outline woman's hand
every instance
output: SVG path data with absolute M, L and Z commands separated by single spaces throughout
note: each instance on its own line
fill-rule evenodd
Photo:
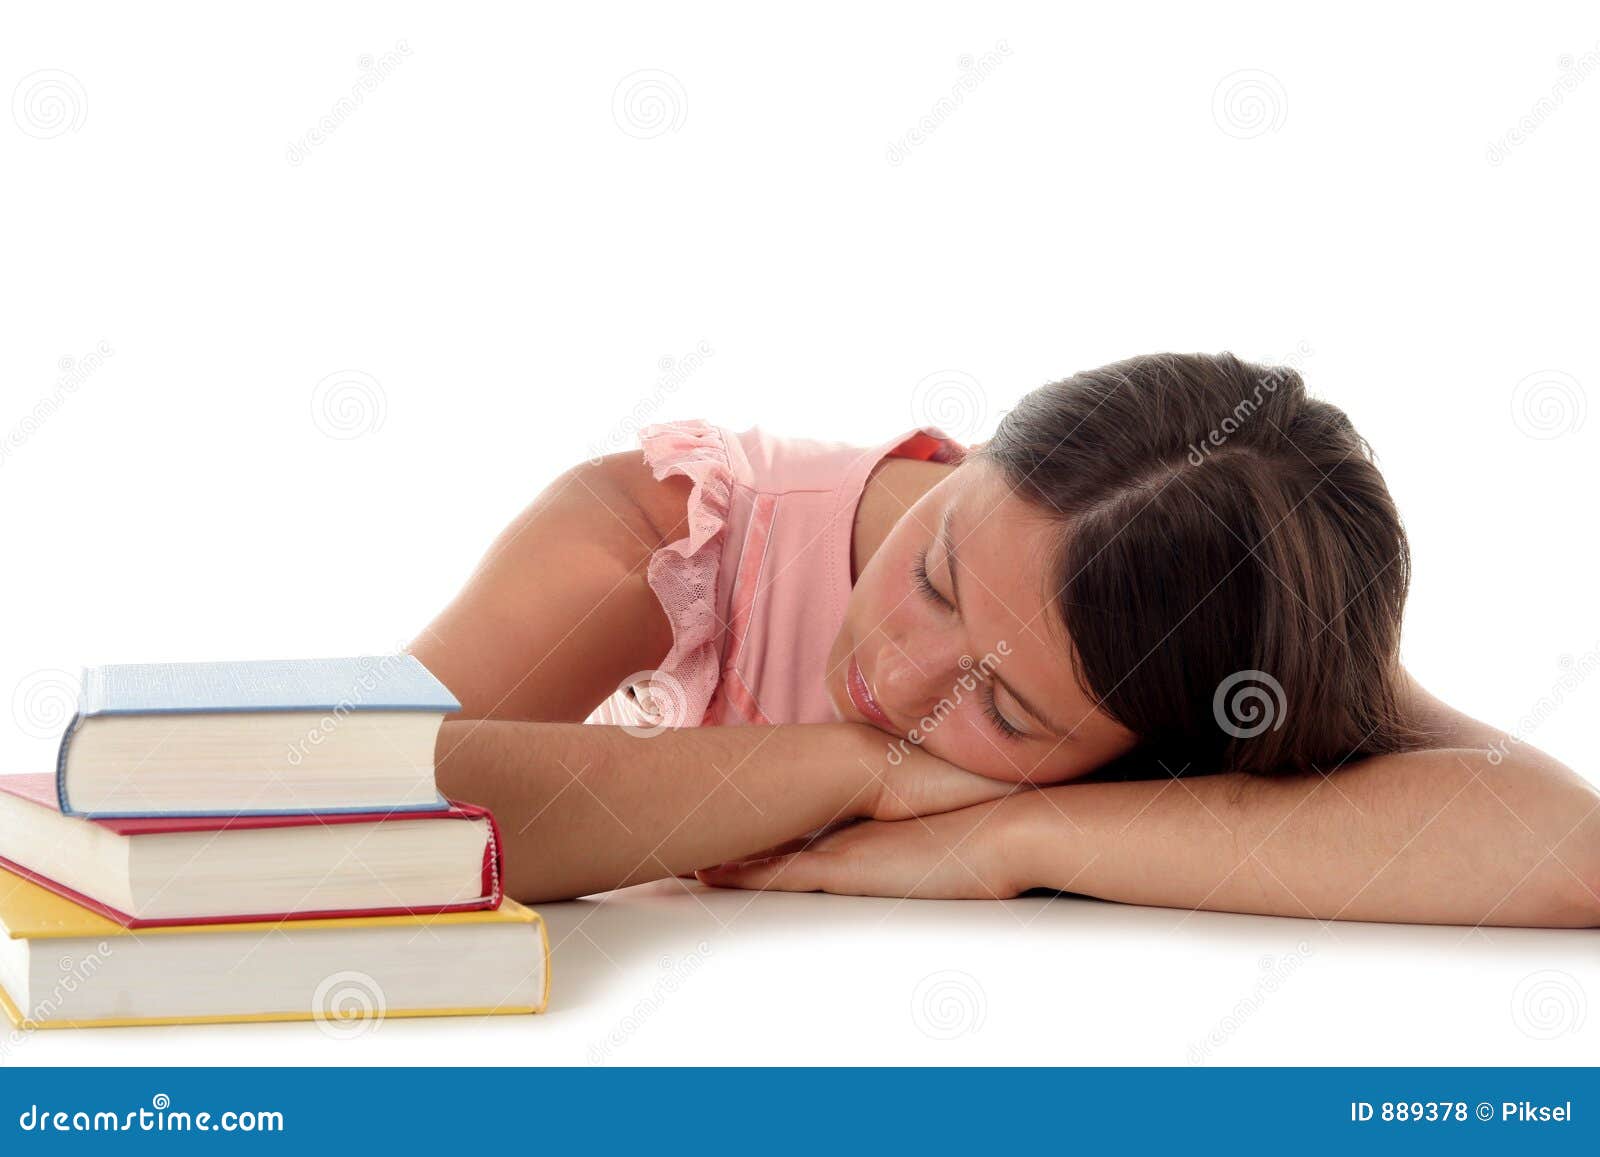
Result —
M 979 776 L 917 750 L 909 752 L 894 765 L 885 764 L 876 771 L 863 759 L 862 764 L 872 777 L 861 797 L 860 807 L 807 835 L 743 855 L 738 863 L 778 859 L 810 846 L 818 846 L 825 837 L 859 824 L 862 819 L 872 822 L 909 820 L 919 817 L 929 817 L 1004 798 L 1022 790 L 1021 786 Z M 682 878 L 695 878 L 695 872 L 687 872 Z
M 1015 862 L 1007 855 L 1007 800 L 976 805 L 928 817 L 896 820 L 866 820 L 824 833 L 797 851 L 698 871 L 695 876 L 704 884 L 715 887 L 789 891 L 819 891 L 842 895 L 935 899 L 1005 899 L 1030 887 L 1017 873 Z
M 884 757 L 874 766 L 863 759 L 863 766 L 872 777 L 860 815 L 873 820 L 892 821 L 934 815 L 1001 799 L 1019 790 L 1020 785 L 989 778 L 967 771 L 913 747 L 902 751 L 886 742 Z M 894 751 L 894 763 L 889 762 L 889 751 Z

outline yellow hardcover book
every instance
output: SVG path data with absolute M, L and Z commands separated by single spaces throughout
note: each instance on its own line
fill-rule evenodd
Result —
M 299 1020 L 317 1020 L 337 1035 L 353 1034 L 366 1022 L 386 1017 L 511 1014 L 543 1011 L 549 997 L 549 942 L 540 916 L 508 898 L 499 909 L 418 916 L 356 917 L 268 923 L 229 923 L 130 929 L 16 875 L 0 869 L 0 1004 L 16 1027 L 37 1028 Z

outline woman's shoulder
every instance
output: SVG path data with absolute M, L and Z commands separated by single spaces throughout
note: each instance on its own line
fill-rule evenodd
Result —
M 650 465 L 635 451 L 615 453 L 591 460 L 571 471 L 576 481 L 586 487 L 594 498 L 630 527 L 652 551 L 683 533 L 693 481 L 685 475 L 670 475 L 658 479 Z
M 696 490 L 743 488 L 766 494 L 849 490 L 871 509 L 905 509 L 939 475 L 949 470 L 966 451 L 936 430 L 916 430 L 874 445 L 779 435 L 758 426 L 739 432 L 695 419 L 654 425 L 640 432 L 642 450 L 608 455 L 590 462 L 583 472 L 602 498 L 622 505 L 656 546 L 683 535 Z
M 1442 749 L 1492 748 L 1508 738 L 1506 733 L 1453 707 L 1428 691 L 1406 670 L 1402 668 L 1399 681 L 1399 708 L 1407 727 L 1419 737 L 1423 749 Z

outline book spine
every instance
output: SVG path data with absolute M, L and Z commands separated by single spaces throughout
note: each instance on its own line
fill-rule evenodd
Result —
M 66 773 L 69 748 L 72 737 L 83 719 L 82 712 L 77 712 L 73 716 L 63 733 L 57 752 L 55 781 L 58 806 L 62 814 L 75 814 L 70 807 L 67 792 Z
M 503 898 L 502 888 L 503 870 L 502 848 L 497 822 L 492 813 L 486 810 L 484 814 L 486 821 L 486 839 L 483 876 L 483 891 L 489 902 L 487 906 L 493 909 L 499 908 Z

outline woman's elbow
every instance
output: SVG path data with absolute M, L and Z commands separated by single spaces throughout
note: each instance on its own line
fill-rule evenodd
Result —
M 1542 890 L 1547 919 L 1538 921 L 1541 926 L 1575 928 L 1600 928 L 1600 794 L 1596 794 L 1587 815 L 1579 822 L 1570 835 L 1551 848 L 1541 873 L 1548 882 Z
M 1576 919 L 1569 926 L 1588 928 L 1600 927 L 1600 832 L 1589 837 L 1575 857 L 1578 861 L 1567 873 L 1572 885 L 1571 890 L 1572 894 L 1570 905 Z
M 1544 753 L 1526 748 L 1519 759 L 1468 766 L 1489 790 L 1500 812 L 1511 814 L 1503 819 L 1516 833 L 1519 846 L 1517 858 L 1531 865 L 1506 902 L 1523 908 L 1526 922 L 1533 926 L 1569 928 L 1600 928 L 1600 787 Z

